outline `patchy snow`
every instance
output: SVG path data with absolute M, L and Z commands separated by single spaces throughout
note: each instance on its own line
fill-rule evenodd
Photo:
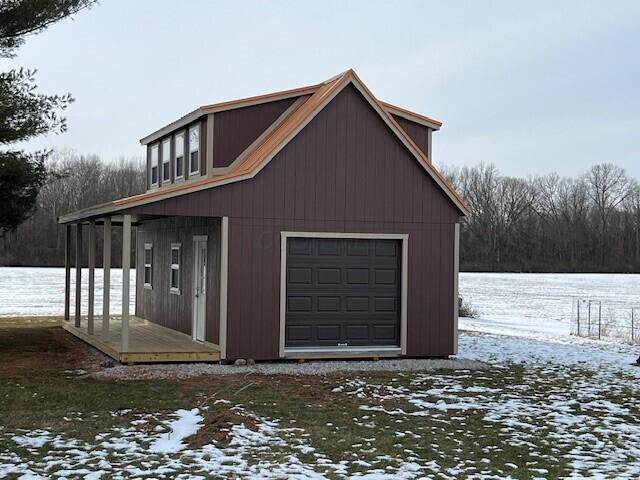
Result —
M 201 424 L 203 417 L 199 414 L 199 410 L 197 409 L 187 410 L 181 409 L 176 412 L 176 419 L 171 421 L 167 426 L 169 430 L 151 443 L 149 451 L 155 453 L 174 453 L 184 449 L 186 446 L 183 442 L 184 439 L 196 433 Z
M 140 373 L 139 378 L 153 378 L 178 371 L 186 377 L 205 373 L 326 374 L 340 370 L 350 371 L 330 389 L 337 400 L 346 395 L 361 404 L 353 424 L 372 432 L 362 438 L 343 438 L 341 419 L 332 420 L 325 426 L 335 430 L 336 443 L 345 442 L 343 459 L 335 462 L 310 441 L 302 419 L 284 427 L 278 418 L 260 418 L 246 410 L 256 421 L 256 429 L 234 424 L 229 445 L 213 443 L 197 449 L 188 448 L 184 440 L 198 431 L 203 420 L 200 410 L 179 410 L 150 434 L 144 426 L 154 415 L 139 415 L 125 428 L 116 428 L 98 435 L 92 443 L 64 437 L 50 430 L 0 432 L 0 451 L 0 477 L 39 478 L 208 478 L 213 471 L 219 478 L 354 478 L 365 479 L 464 478 L 546 478 L 554 476 L 553 469 L 565 468 L 567 478 L 640 478 L 640 368 L 631 365 L 640 354 L 640 347 L 570 337 L 569 326 L 573 297 L 591 297 L 631 305 L 640 305 L 640 275 L 465 274 L 461 274 L 461 293 L 479 312 L 479 318 L 460 320 L 458 370 L 433 370 L 443 365 L 455 365 L 446 360 L 385 360 L 378 362 L 311 362 L 303 364 L 260 364 L 254 367 L 200 365 L 109 368 L 106 374 L 116 376 L 120 370 Z M 24 298 L 20 289 L 7 293 L 7 276 L 0 276 L 0 315 L 61 314 L 63 275 L 62 269 L 4 269 L 11 281 L 36 283 L 36 297 Z M 394 447 L 380 446 L 376 434 L 383 428 L 392 428 Z M 386 369 L 396 372 L 378 383 L 368 376 L 369 371 Z M 492 369 L 472 369 L 481 362 L 491 363 Z M 415 451 L 425 446 L 433 448 L 428 456 Z M 504 461 L 504 456 L 520 452 L 515 461 Z M 60 274 L 55 282 L 46 276 L 58 270 Z M 70 413 L 75 421 L 89 420 Z M 113 306 L 119 301 L 115 292 Z

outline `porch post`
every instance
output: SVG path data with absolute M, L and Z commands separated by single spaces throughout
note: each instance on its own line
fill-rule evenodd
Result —
M 89 275 L 88 282 L 88 325 L 87 330 L 90 335 L 94 335 L 94 320 L 95 286 L 95 254 L 96 228 L 95 221 L 91 220 L 89 224 L 88 255 L 88 271 Z
M 121 347 L 123 352 L 128 351 L 129 343 L 129 302 L 130 280 L 130 261 L 131 239 L 131 215 L 124 215 L 123 226 L 122 253 L 122 291 L 123 295 L 122 300 L 122 308 Z
M 111 256 L 111 225 L 112 227 L 111 217 L 106 217 L 104 220 L 104 227 L 103 231 L 104 235 L 103 258 L 103 303 L 102 326 L 102 336 L 103 340 L 108 340 L 109 336 L 110 296 L 110 278 Z
M 456 223 L 454 229 L 454 256 L 453 260 L 454 264 L 454 283 L 453 287 L 454 293 L 454 315 L 453 322 L 454 329 L 453 336 L 454 334 L 453 343 L 453 353 L 458 354 L 458 346 L 459 302 L 459 269 L 460 223 Z
M 64 308 L 64 320 L 69 322 L 70 316 L 70 291 L 71 265 L 71 225 L 67 224 L 65 227 L 65 277 Z
M 81 294 L 82 272 L 82 224 L 78 223 L 76 226 L 76 248 L 75 257 L 76 278 L 75 311 L 75 326 L 79 328 L 81 325 Z

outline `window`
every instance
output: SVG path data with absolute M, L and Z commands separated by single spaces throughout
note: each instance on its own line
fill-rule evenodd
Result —
M 189 161 L 190 165 L 189 172 L 190 175 L 194 175 L 199 174 L 200 170 L 199 143 L 199 125 L 195 125 L 189 129 Z
M 184 177 L 184 133 L 180 133 L 175 135 L 174 142 L 174 176 L 176 180 Z
M 152 289 L 153 271 L 153 244 L 144 244 L 144 288 Z
M 170 293 L 180 294 L 180 272 L 181 250 L 181 244 L 171 244 L 171 255 L 170 278 Z
M 158 144 L 151 146 L 150 151 L 149 179 L 149 185 L 152 187 L 158 185 Z
M 171 143 L 171 139 L 165 139 L 162 144 L 162 183 L 170 183 L 170 163 Z

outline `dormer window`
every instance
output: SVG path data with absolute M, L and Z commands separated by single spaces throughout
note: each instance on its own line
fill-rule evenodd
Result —
M 200 172 L 200 162 L 199 149 L 200 145 L 199 140 L 199 125 L 195 125 L 189 129 L 189 175 L 198 175 Z
M 158 186 L 158 148 L 160 147 L 156 144 L 150 147 L 150 152 L 149 177 L 149 183 L 150 187 Z
M 167 139 L 162 142 L 162 183 L 170 183 L 170 163 L 171 143 L 170 139 Z
M 174 176 L 175 180 L 184 178 L 184 145 L 185 147 L 184 138 L 184 131 L 175 135 L 174 140 Z

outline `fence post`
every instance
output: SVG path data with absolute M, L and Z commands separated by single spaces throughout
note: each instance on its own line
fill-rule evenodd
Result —
M 590 338 L 591 334 L 591 300 L 589 300 L 588 305 L 588 330 L 587 337 Z
M 600 341 L 601 337 L 601 301 L 599 302 L 598 315 L 598 338 Z
M 577 302 L 577 336 L 580 337 L 580 300 L 578 297 Z
M 634 330 L 634 309 L 632 306 L 631 313 L 631 337 L 632 343 L 635 343 Z

